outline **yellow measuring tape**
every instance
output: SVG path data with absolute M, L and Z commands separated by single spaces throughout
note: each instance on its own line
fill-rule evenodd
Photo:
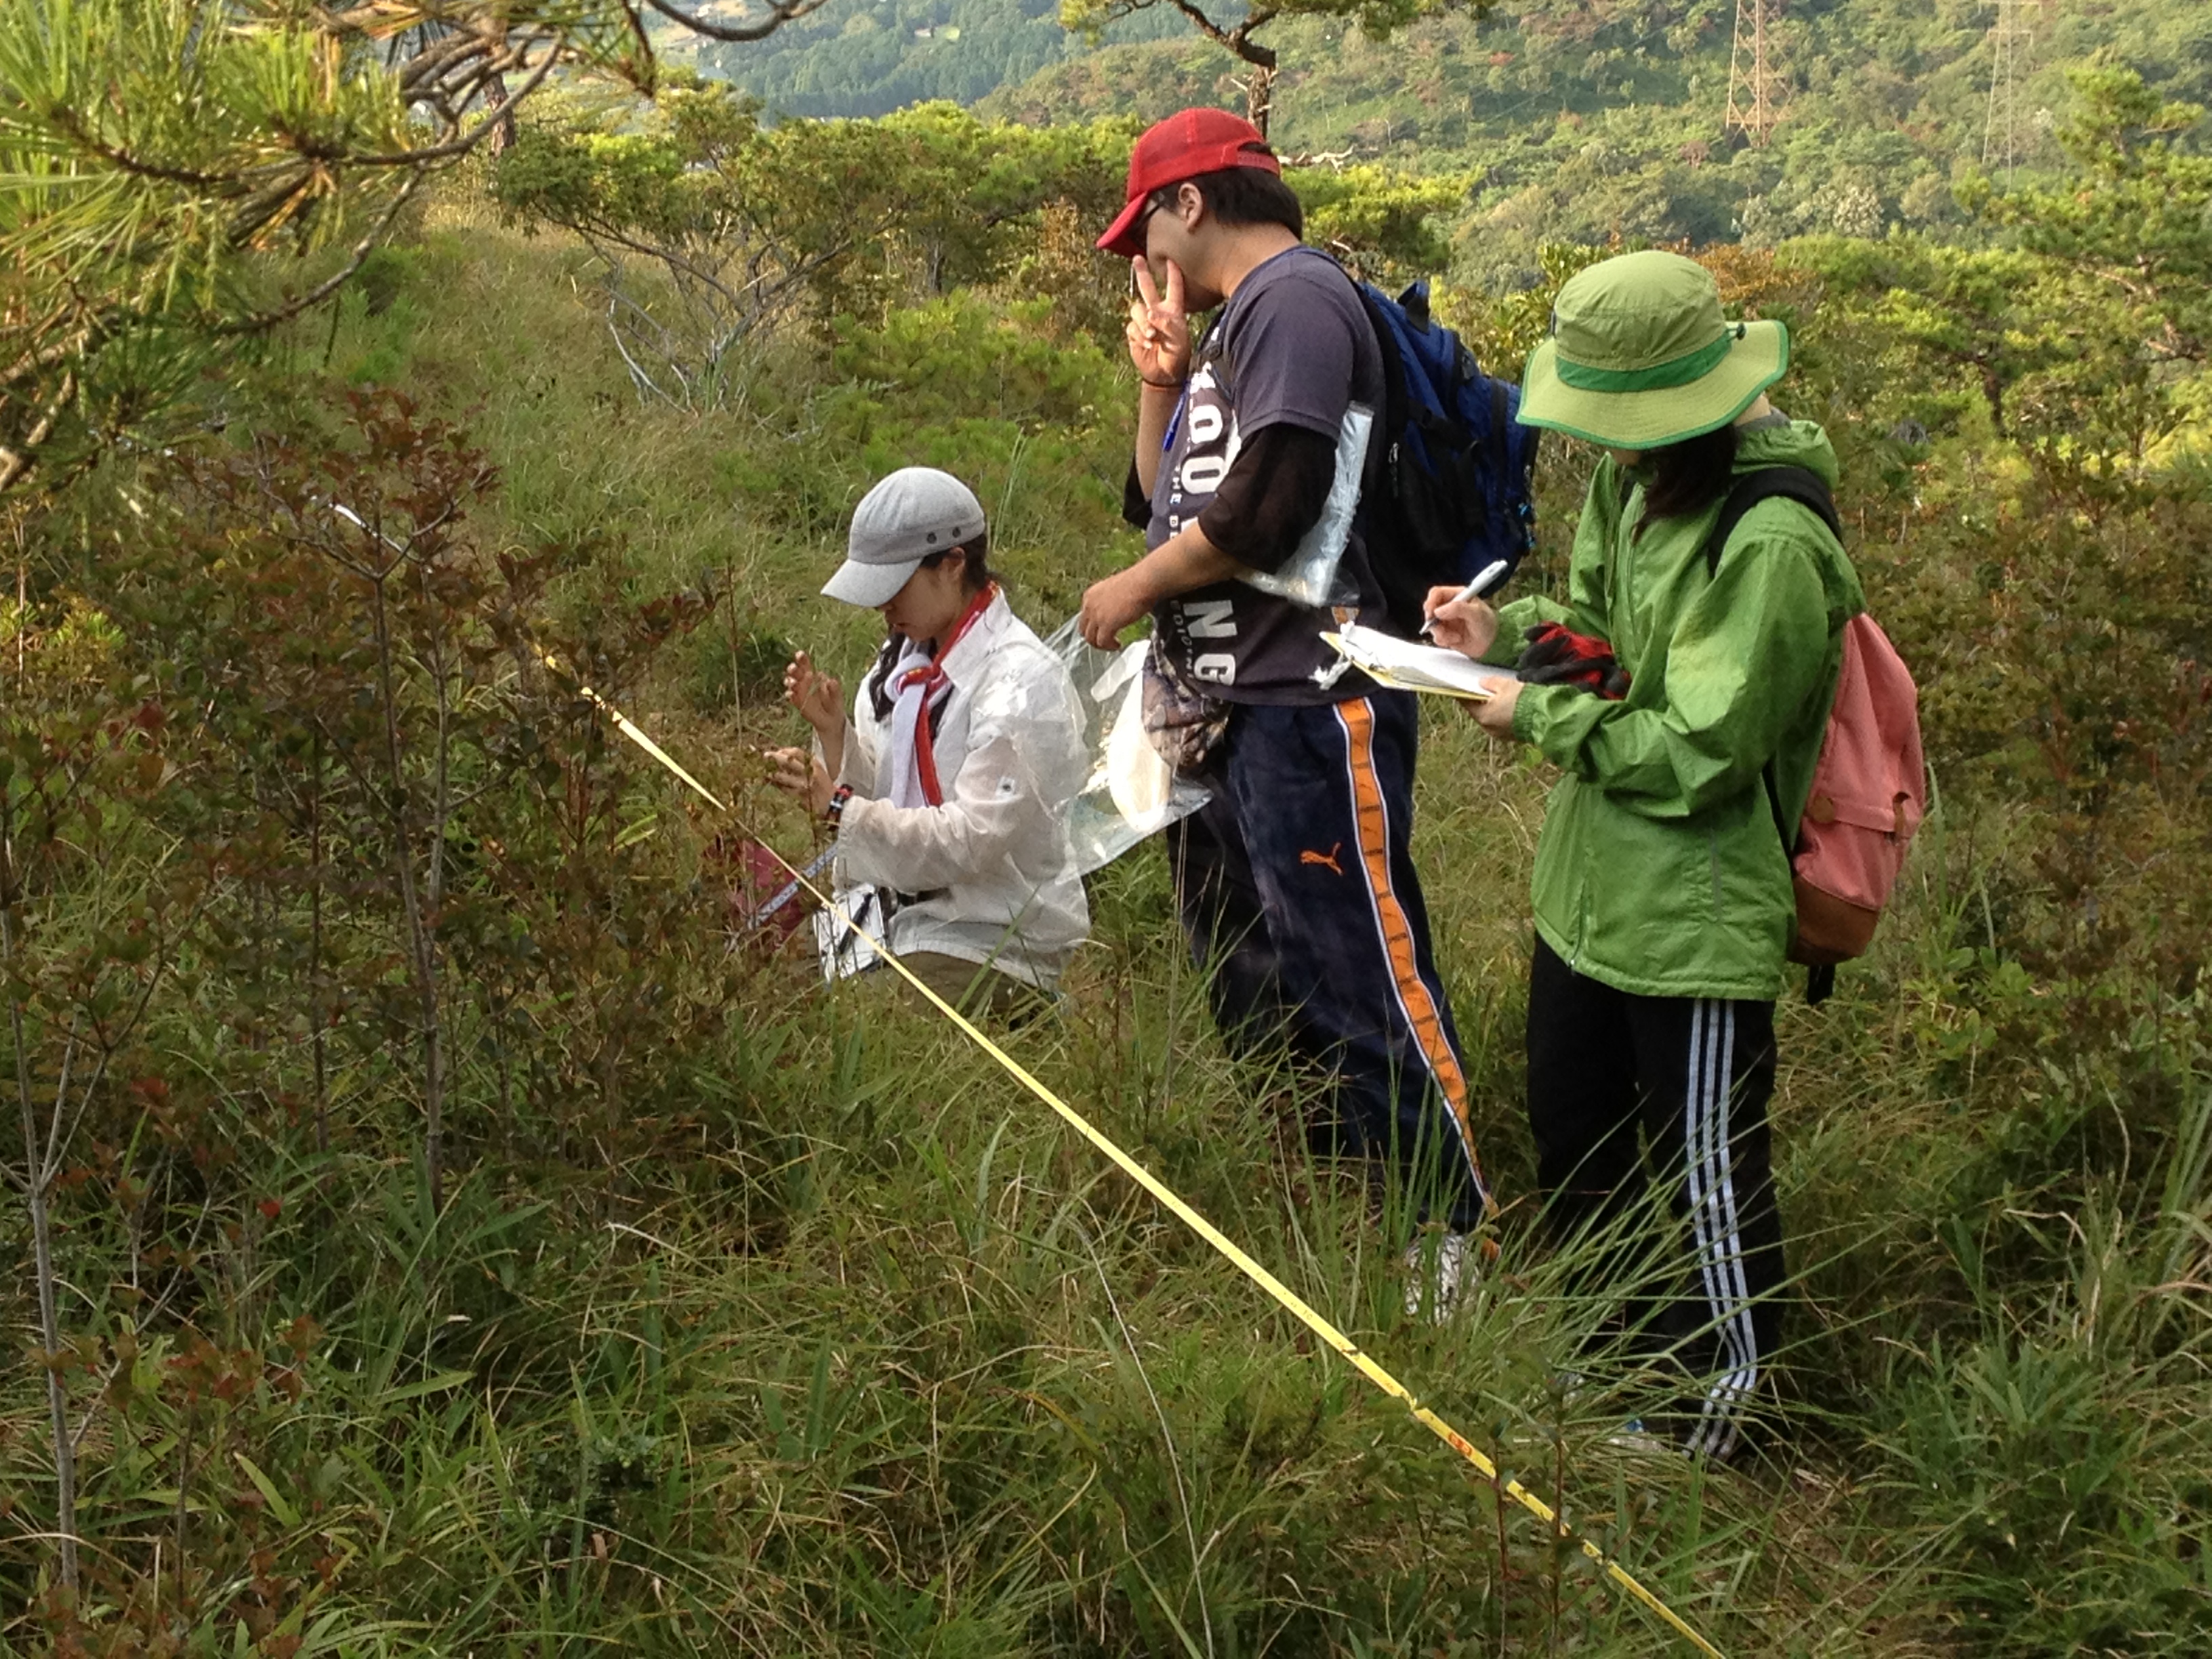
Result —
M 1563 1540 L 1571 1541 L 1612 1580 L 1710 1659 L 1723 1659 L 1719 1650 L 1593 1541 L 1576 1533 L 1548 1504 L 1512 1478 L 1502 1479 L 1496 1465 L 1341 1331 L 1097 1127 L 903 964 L 896 954 L 876 940 L 879 957 L 1003 1068 L 1382 1392 L 1402 1403 L 1418 1421 Z M 642 731 L 590 687 L 578 684 L 579 693 L 609 716 L 620 731 L 718 811 L 736 815 Z M 760 842 L 792 878 L 848 927 L 856 927 L 838 904 L 764 841 Z M 540 652 L 548 667 L 559 670 L 553 658 Z

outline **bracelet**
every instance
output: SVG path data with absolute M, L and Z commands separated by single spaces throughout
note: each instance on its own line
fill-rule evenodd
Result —
M 1184 380 L 1157 380 L 1139 375 L 1140 381 L 1144 386 L 1155 389 L 1176 391 L 1180 392 L 1185 384 Z
M 839 784 L 833 790 L 831 797 L 823 811 L 823 817 L 827 823 L 834 826 L 840 823 L 843 811 L 855 792 L 850 784 Z

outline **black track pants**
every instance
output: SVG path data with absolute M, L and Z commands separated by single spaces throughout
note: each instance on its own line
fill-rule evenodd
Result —
M 1774 1194 L 1767 1111 L 1776 1069 L 1772 1002 L 1630 995 L 1575 972 L 1539 939 L 1533 963 L 1528 1024 L 1528 1112 L 1550 1221 L 1564 1238 L 1594 1224 L 1620 1227 L 1646 1199 L 1649 1178 L 1666 1183 L 1695 1260 L 1675 1279 L 1630 1290 L 1631 1316 L 1706 1378 L 1688 1431 L 1692 1449 L 1725 1456 L 1777 1346 L 1784 1267 L 1781 1226 Z M 1648 1247 L 1617 1253 L 1616 1261 L 1648 1260 Z

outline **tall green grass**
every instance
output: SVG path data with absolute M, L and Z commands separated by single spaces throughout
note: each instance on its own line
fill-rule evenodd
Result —
M 386 1077 L 367 1064 L 343 1079 L 332 1152 L 240 1097 L 223 1101 L 237 1154 L 191 1194 L 204 1222 L 157 1263 L 113 1213 L 75 1212 L 70 1322 L 118 1361 L 83 1449 L 86 1530 L 118 1569 L 70 1638 L 88 1650 L 210 1654 L 1646 1654 L 1671 1650 L 1656 1623 L 1342 1365 L 956 1034 L 870 981 L 827 991 L 790 954 L 726 962 L 744 1018 L 709 1059 L 671 1055 L 667 1091 L 686 1108 L 655 1150 L 608 1164 L 585 1142 L 501 1157 L 481 1052 L 456 1082 L 456 1123 L 481 1154 L 434 1217 Z M 1547 778 L 1449 714 L 1428 720 L 1415 845 L 1478 1097 L 1476 1129 L 1505 1211 L 1501 1261 L 1457 1316 L 1433 1325 L 1403 1311 L 1407 1195 L 1309 1152 L 1299 1115 L 1312 1079 L 1222 1052 L 1177 936 L 1158 849 L 1142 848 L 1093 883 L 1097 930 L 1058 1012 L 1008 1039 L 1021 1059 L 1730 1654 L 2198 1653 L 2212 1630 L 2206 1376 L 2212 1201 L 2202 990 L 2129 989 L 2156 1021 L 2063 1043 L 1991 920 L 2018 856 L 1992 804 L 1946 806 L 1875 951 L 1824 1010 L 1785 1007 L 1776 1125 L 1796 1285 L 1774 1415 L 1753 1459 L 1708 1469 L 1614 1440 L 1669 1384 L 1601 1341 L 1605 1301 L 1538 1229 L 1519 1103 L 1528 871 Z M 468 418 L 505 475 L 495 510 L 516 537 L 565 549 L 562 605 L 712 584 L 715 617 L 628 697 L 632 713 L 791 854 L 811 832 L 760 784 L 749 750 L 796 732 L 774 697 L 782 652 L 801 643 L 849 677 L 866 661 L 874 620 L 814 599 L 851 501 L 889 465 L 927 459 L 976 484 L 1018 610 L 1045 628 L 1133 546 L 1115 514 L 1127 395 L 1106 354 L 982 294 L 778 343 L 727 411 L 693 418 L 641 409 L 567 281 L 568 252 L 464 222 L 434 229 L 327 333 L 303 331 L 263 367 L 269 398 L 312 376 L 399 381 Z M 0 1386 L 0 1572 L 16 1648 L 45 1644 L 40 1386 L 20 1363 Z M 228 1079 L 248 1060 L 207 1002 L 166 1007 L 159 1036 L 173 1063 Z M 690 878 L 697 830 L 673 806 L 653 828 L 669 880 Z

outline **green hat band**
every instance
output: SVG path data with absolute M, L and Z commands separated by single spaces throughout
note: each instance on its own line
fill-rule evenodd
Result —
M 1571 362 L 1562 352 L 1555 355 L 1554 366 L 1559 380 L 1577 390 L 1613 393 L 1625 393 L 1681 386 L 1699 380 L 1719 366 L 1728 356 L 1734 342 L 1745 335 L 1741 323 L 1729 328 L 1711 344 L 1682 356 L 1644 368 L 1620 370 L 1596 368 Z

